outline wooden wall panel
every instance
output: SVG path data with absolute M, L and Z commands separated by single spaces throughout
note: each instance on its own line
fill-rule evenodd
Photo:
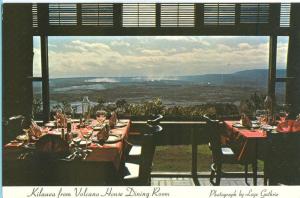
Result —
M 292 4 L 291 9 L 291 34 L 289 38 L 288 52 L 287 69 L 287 76 L 289 77 L 293 77 L 293 79 L 292 79 L 287 82 L 286 97 L 286 102 L 290 104 L 293 104 L 293 110 L 294 110 L 299 113 L 300 111 L 300 19 L 300 4 Z
M 31 4 L 3 4 L 3 38 L 2 53 L 3 58 L 2 66 L 3 70 L 2 74 L 3 92 L 3 117 L 6 118 L 12 115 L 23 114 L 31 114 L 32 92 L 32 83 L 29 77 L 32 76 L 33 46 L 33 42 Z

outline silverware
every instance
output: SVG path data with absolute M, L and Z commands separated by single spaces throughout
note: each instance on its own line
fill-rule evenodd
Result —
M 66 157 L 66 159 L 70 159 L 76 154 L 74 153 L 70 154 L 70 155 Z
M 27 151 L 26 153 L 22 153 L 18 156 L 17 160 L 18 159 L 22 160 L 26 158 L 29 154 Z
M 84 161 L 88 155 L 86 152 L 83 158 Z
M 24 154 L 25 153 L 21 153 L 18 157 L 17 159 L 22 159 Z
M 26 153 L 24 154 L 22 159 L 24 160 L 29 154 L 30 153 Z

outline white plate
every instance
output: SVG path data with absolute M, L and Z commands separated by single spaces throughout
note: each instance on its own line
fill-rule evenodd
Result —
M 108 138 L 105 142 L 106 144 L 119 142 L 120 141 L 122 140 L 122 137 L 119 135 L 110 134 Z M 96 136 L 95 138 L 94 136 L 93 141 L 94 142 L 99 142 Z
M 44 125 L 47 127 L 55 127 L 55 123 L 51 122 L 47 123 Z
M 57 135 L 61 135 L 61 131 L 55 130 L 51 130 L 53 131 L 49 131 L 49 134 Z
M 265 125 L 264 124 L 261 128 L 264 130 L 273 130 L 277 129 L 277 126 Z
M 17 140 L 22 141 L 28 140 L 28 139 L 27 135 L 23 134 L 25 135 L 18 135 L 16 138 Z
M 86 144 L 86 140 L 81 140 L 80 144 L 81 146 L 85 146 Z M 89 145 L 93 142 L 90 140 L 89 140 L 87 141 L 87 145 Z
M 232 125 L 234 126 L 232 127 L 241 128 L 246 128 L 248 127 L 241 125 L 243 124 L 237 123 L 236 123 Z M 251 128 L 260 128 L 260 125 L 256 124 L 253 123 Z
M 127 125 L 127 124 L 122 122 L 118 122 L 115 126 L 116 127 L 123 127 Z
M 252 128 L 260 128 L 260 125 L 255 123 L 252 123 Z
M 106 143 L 114 143 L 120 141 L 122 138 L 120 136 L 114 135 L 110 135 L 106 141 Z
M 246 128 L 246 127 L 239 123 L 234 123 L 232 126 L 236 128 Z

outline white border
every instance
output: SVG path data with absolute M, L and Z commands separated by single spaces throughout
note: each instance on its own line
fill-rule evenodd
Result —
M 249 0 L 3 0 L 3 3 L 295 3 L 300 2 L 300 0 Z
M 286 186 L 276 187 L 272 186 L 264 187 L 265 186 L 257 187 L 252 187 L 232 186 L 228 187 L 222 186 L 218 187 L 210 186 L 184 187 L 180 186 L 174 187 L 167 186 L 137 187 L 86 187 L 81 187 L 3 187 L 3 197 L 8 198 L 14 197 L 15 198 L 32 198 L 36 197 L 43 198 L 74 198 L 72 197 L 81 198 L 97 198 L 101 197 L 105 198 L 119 198 L 123 197 L 132 198 L 194 198 L 264 198 L 300 198 L 300 191 L 298 186 Z M 82 188 L 81 194 L 79 195 L 74 192 L 79 190 Z M 69 196 L 62 196 L 62 192 L 64 195 L 69 194 Z M 87 189 L 85 193 L 83 192 Z
M 169 198 L 167 197 L 176 198 L 206 198 L 204 197 L 213 198 L 287 198 L 300 198 L 300 186 L 225 186 L 221 186 L 217 187 L 213 186 L 190 186 L 186 187 L 180 186 L 163 186 L 157 187 L 153 186 L 149 187 L 133 187 L 134 190 L 140 194 L 128 196 L 131 187 L 82 187 L 83 189 L 88 188 L 88 191 L 92 193 L 99 194 L 99 196 L 89 196 L 83 195 L 75 196 L 75 188 L 81 188 L 79 187 L 58 187 L 42 187 L 44 193 L 55 193 L 55 198 L 71 198 L 75 197 L 80 198 L 93 198 L 97 197 L 120 198 L 118 197 L 147 198 L 151 197 L 156 198 Z M 257 0 L 245 0 L 247 1 L 238 0 L 186 0 L 120 0 L 59 0 L 3 0 L 3 3 L 100 3 L 98 2 L 105 3 L 221 3 L 243 3 L 247 2 L 254 3 L 299 3 L 300 0 L 290 0 L 286 1 L 274 0 L 265 0 L 261 1 Z M 2 187 L 2 196 L 5 198 L 23 198 L 36 197 L 41 198 L 45 197 L 48 198 L 52 196 L 37 195 L 37 196 L 30 195 L 35 187 Z M 71 196 L 57 196 L 60 190 L 71 193 Z M 159 188 L 162 195 L 160 196 L 153 195 L 153 191 Z M 105 192 L 111 188 L 115 195 L 109 195 Z M 38 190 L 42 190 L 40 186 Z M 243 197 L 241 193 L 245 193 Z

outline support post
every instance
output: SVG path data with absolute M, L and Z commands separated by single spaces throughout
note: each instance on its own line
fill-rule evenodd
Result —
M 50 107 L 49 100 L 50 102 L 49 95 L 49 76 L 48 57 L 48 36 L 44 35 L 42 35 L 41 38 L 41 55 L 42 73 L 42 89 L 43 107 L 43 121 L 45 122 L 49 121 L 50 113 Z
M 194 126 L 193 125 L 191 138 L 192 148 L 192 168 L 191 172 L 193 180 L 196 186 L 200 185 L 198 180 L 197 171 L 197 152 L 198 154 L 197 149 L 198 148 L 197 141 L 197 136 L 196 131 Z
M 299 113 L 300 111 L 300 20 L 299 22 L 300 14 L 300 4 L 296 3 L 292 3 L 291 6 L 290 30 L 291 32 L 289 38 L 288 50 L 287 69 L 287 77 L 289 77 L 292 79 L 287 81 L 286 90 L 286 103 L 291 104 L 292 106 L 292 110 L 296 112 L 294 113 Z
M 196 3 L 195 6 L 195 28 L 199 31 L 201 31 L 204 25 L 204 4 L 202 3 Z
M 273 106 L 271 114 L 273 114 L 274 106 L 276 103 L 275 93 L 276 77 L 276 66 L 277 48 L 277 36 L 273 35 L 271 37 L 270 35 L 269 46 L 269 66 L 268 85 L 268 96 L 270 96 L 273 102 Z
M 160 28 L 161 26 L 161 4 L 160 3 L 156 3 L 156 7 L 155 5 L 156 9 L 156 28 Z
M 122 28 L 122 4 L 120 3 L 115 3 L 113 9 L 114 17 L 113 22 L 114 20 L 114 26 L 117 30 L 118 29 Z

